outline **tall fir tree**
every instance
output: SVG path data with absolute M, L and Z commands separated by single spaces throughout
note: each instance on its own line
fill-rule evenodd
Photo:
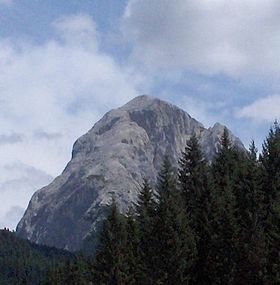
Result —
M 192 277 L 191 284 L 209 284 L 210 280 L 209 278 L 210 274 L 208 266 L 208 256 L 210 247 L 211 231 L 211 227 L 210 223 L 211 217 L 210 198 L 210 194 L 208 182 L 208 167 L 207 162 L 204 157 L 200 146 L 196 136 L 192 136 L 188 142 L 184 151 L 179 161 L 179 169 L 178 173 L 179 179 L 179 186 L 184 198 L 184 203 L 186 210 L 186 214 L 189 220 L 190 225 L 193 231 L 197 247 L 198 257 L 192 273 Z
M 249 154 L 243 155 L 243 159 L 240 160 L 237 168 L 233 186 L 236 199 L 235 210 L 235 214 L 237 222 L 237 226 L 235 236 L 235 242 L 237 251 L 237 255 L 234 279 L 233 283 L 242 285 L 251 284 L 259 285 L 264 284 L 265 264 L 265 240 L 262 226 L 263 206 L 263 195 L 261 181 L 261 174 L 259 164 L 257 160 L 257 150 L 253 141 L 249 149 Z
M 236 169 L 236 163 L 238 159 L 238 154 L 236 150 L 232 145 L 229 136 L 228 130 L 225 127 L 221 140 L 221 146 L 212 164 L 211 200 L 212 202 L 211 206 L 213 214 L 212 227 L 211 251 L 209 255 L 212 281 L 215 280 L 214 284 L 232 284 L 235 267 L 236 254 L 236 250 L 234 242 L 234 238 L 236 229 L 236 221 L 234 213 L 235 197 L 233 191 L 233 179 Z
M 156 217 L 156 223 L 154 229 L 154 236 L 157 244 L 156 257 L 157 257 L 155 261 L 157 277 L 154 284 L 168 284 L 172 285 L 181 284 L 189 284 L 193 267 L 195 263 L 197 253 L 193 234 L 186 218 L 185 212 L 183 210 L 182 200 L 179 192 L 176 188 L 176 182 L 174 178 L 174 174 L 171 168 L 169 161 L 165 158 L 163 165 L 162 171 L 160 172 L 157 186 L 158 196 L 158 203 Z
M 280 254 L 279 256 L 280 249 L 280 129 L 279 124 L 275 121 L 274 127 L 270 129 L 269 133 L 263 144 L 262 152 L 260 158 L 262 169 L 263 184 L 264 204 L 264 214 L 263 225 L 266 239 L 267 253 L 268 251 L 266 270 L 267 270 L 266 279 L 267 284 L 280 284 Z
M 126 235 L 127 233 L 126 242 L 125 258 L 126 266 L 126 280 L 125 284 L 130 285 L 136 285 L 141 283 L 140 258 L 140 237 L 138 223 L 136 222 L 136 218 L 133 210 L 132 207 L 130 207 L 127 214 L 126 221 Z
M 64 276 L 62 284 L 77 285 L 87 285 L 89 280 L 86 279 L 85 272 L 83 272 L 87 270 L 87 268 L 85 268 L 86 262 L 85 264 L 79 255 L 74 262 L 70 263 L 71 262 L 67 262 L 65 267 L 64 268 L 64 272 L 63 276 Z
M 155 247 L 156 246 L 153 235 L 153 230 L 155 223 L 155 209 L 156 205 L 155 203 L 153 191 L 146 179 L 145 178 L 139 193 L 137 202 L 135 206 L 136 210 L 136 220 L 139 232 L 139 262 L 138 266 L 140 273 L 139 279 L 139 284 L 148 285 L 152 285 L 154 281 L 154 275 L 155 271 L 154 269 Z
M 115 199 L 113 198 L 112 204 L 110 208 L 109 213 L 103 224 L 103 227 L 100 234 L 100 238 L 99 245 L 96 251 L 96 253 L 93 270 L 94 280 L 94 284 L 119 285 L 125 284 L 127 269 L 125 254 L 126 246 L 126 235 L 124 219 L 120 213 L 117 206 Z

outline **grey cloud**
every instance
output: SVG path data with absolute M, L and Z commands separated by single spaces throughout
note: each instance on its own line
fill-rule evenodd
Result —
M 0 192 L 2 188 L 2 187 L 8 183 L 13 183 L 17 181 L 21 183 L 18 184 L 22 184 L 23 180 L 28 181 L 30 181 L 30 185 L 36 186 L 43 183 L 47 183 L 53 178 L 45 172 L 32 166 L 19 162 L 14 163 L 8 164 L 2 167 L 2 170 L 0 167 L 0 171 L 5 174 L 6 172 L 5 181 L 1 183 L 0 184 Z
M 9 227 L 10 229 L 14 229 L 22 216 L 24 210 L 27 206 L 30 199 L 34 192 L 44 186 L 50 183 L 53 177 L 49 175 L 43 171 L 31 166 L 18 162 L 16 163 L 9 164 L 0 167 L 0 194 L 1 200 L 0 223 L 0 227 Z
M 23 191 L 27 192 L 35 190 L 41 186 L 46 185 L 51 181 L 52 177 L 42 172 L 36 171 L 27 176 L 23 176 L 16 179 L 12 179 L 5 181 L 4 182 L 0 184 L 0 192 L 2 193 L 16 190 L 17 191 Z
M 12 206 L 6 213 L 3 220 L 1 221 L 0 219 L 0 224 L 1 228 L 6 227 L 13 229 L 6 225 L 16 225 L 23 215 L 25 211 L 25 209 L 19 206 L 15 205 L 16 206 Z
M 279 14 L 280 2 L 276 0 L 259 1 L 245 0 L 230 1 L 224 0 L 217 1 L 195 0 L 177 0 L 173 1 L 159 0 L 152 1 L 146 0 L 129 0 L 122 22 L 122 30 L 133 46 L 131 57 L 133 61 L 139 61 L 142 67 L 143 63 L 150 68 L 183 68 L 205 74 L 217 74 L 224 73 L 234 77 L 259 74 L 278 74 L 280 70 L 280 64 L 278 59 L 280 55 L 280 21 Z
M 61 138 L 63 135 L 61 133 L 57 132 L 47 132 L 43 130 L 37 130 L 33 132 L 33 138 L 40 140 L 42 139 L 45 140 L 55 140 Z
M 24 137 L 22 134 L 18 133 L 12 133 L 10 134 L 0 134 L 0 145 L 3 144 L 13 144 L 22 142 Z
M 273 122 L 275 119 L 279 119 L 280 117 L 280 111 L 279 107 L 280 103 L 280 95 L 275 95 L 269 96 L 257 99 L 255 101 L 248 105 L 236 110 L 235 115 L 236 117 L 241 118 L 248 118 L 257 121 Z
M 42 44 L 35 41 L 26 42 L 22 37 L 16 41 L 5 40 L 0 38 L 0 70 L 6 71 L 0 73 L 1 99 L 0 110 L 1 124 L 5 130 L 13 130 L 13 134 L 0 133 L 0 197 L 1 201 L 0 218 L 2 225 L 14 228 L 17 224 L 6 219 L 5 215 L 13 205 L 26 208 L 33 193 L 40 188 L 48 184 L 52 178 L 48 173 L 55 175 L 59 174 L 67 162 L 73 141 L 88 130 L 97 119 L 101 108 L 109 109 L 118 105 L 137 95 L 138 80 L 134 74 L 125 70 L 109 55 L 98 50 L 98 42 L 94 36 L 95 30 L 95 24 L 91 17 L 80 15 L 79 17 L 71 16 L 60 19 L 55 25 L 59 33 L 65 39 L 51 38 Z M 82 93 L 86 108 L 81 108 L 78 113 L 68 113 L 67 107 L 81 98 Z M 17 142 L 12 148 L 7 148 L 4 144 Z M 26 164 L 9 164 L 14 161 L 21 161 Z M 63 135 L 57 132 L 68 133 Z M 19 133 L 25 134 L 25 138 Z

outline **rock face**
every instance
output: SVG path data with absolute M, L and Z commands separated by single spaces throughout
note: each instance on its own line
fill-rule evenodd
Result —
M 91 230 L 93 230 L 102 216 L 103 210 L 111 201 L 113 193 L 122 211 L 125 211 L 132 201 L 136 200 L 139 187 L 144 177 L 148 178 L 153 183 L 156 179 L 157 173 L 161 166 L 162 158 L 167 154 L 176 165 L 178 157 L 185 146 L 187 140 L 192 134 L 196 134 L 208 158 L 212 158 L 218 147 L 220 138 L 223 132 L 224 127 L 217 122 L 212 128 L 207 129 L 184 111 L 175 106 L 163 101 L 145 95 L 137 97 L 122 107 L 108 112 L 91 130 L 76 141 L 73 147 L 72 158 L 61 175 L 56 178 L 52 183 L 36 192 L 33 196 L 26 211 L 17 228 L 18 235 L 34 242 L 71 250 L 80 249 L 83 240 Z M 238 148 L 245 148 L 240 140 L 230 133 L 231 140 Z

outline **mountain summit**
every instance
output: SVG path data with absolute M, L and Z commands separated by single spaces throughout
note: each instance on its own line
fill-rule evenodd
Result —
M 135 98 L 123 106 L 106 113 L 102 119 L 96 123 L 90 131 L 78 139 L 73 146 L 72 157 L 62 174 L 47 186 L 37 191 L 33 196 L 26 211 L 17 228 L 18 235 L 34 242 L 74 251 L 80 248 L 87 235 L 96 228 L 97 224 L 103 217 L 104 210 L 114 194 L 122 212 L 126 211 L 131 202 L 136 201 L 139 186 L 142 182 L 144 177 L 154 183 L 164 155 L 168 155 L 173 163 L 176 164 L 181 153 L 191 135 L 196 134 L 207 157 L 211 160 L 217 150 L 224 127 L 217 122 L 212 128 L 207 129 L 183 110 L 167 102 L 148 96 L 144 95 Z M 245 148 L 240 140 L 230 133 L 230 140 L 239 148 Z

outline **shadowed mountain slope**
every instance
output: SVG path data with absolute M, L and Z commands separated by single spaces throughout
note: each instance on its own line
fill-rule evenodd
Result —
M 175 165 L 181 152 L 191 135 L 196 134 L 207 157 L 211 160 L 219 145 L 219 141 L 225 127 L 217 123 L 211 128 L 207 129 L 183 110 L 171 104 L 149 96 L 144 95 L 135 98 L 120 108 L 112 110 L 104 115 L 102 119 L 96 123 L 92 129 L 76 141 L 73 147 L 72 158 L 61 175 L 56 178 L 52 183 L 36 192 L 33 196 L 26 211 L 17 228 L 18 235 L 34 242 L 71 250 L 78 250 L 88 233 L 96 228 L 113 194 L 118 202 L 121 211 L 125 211 L 132 201 L 136 200 L 139 187 L 144 176 L 154 183 L 164 155 L 168 155 Z M 240 140 L 230 133 L 231 140 L 238 148 L 245 148 Z

